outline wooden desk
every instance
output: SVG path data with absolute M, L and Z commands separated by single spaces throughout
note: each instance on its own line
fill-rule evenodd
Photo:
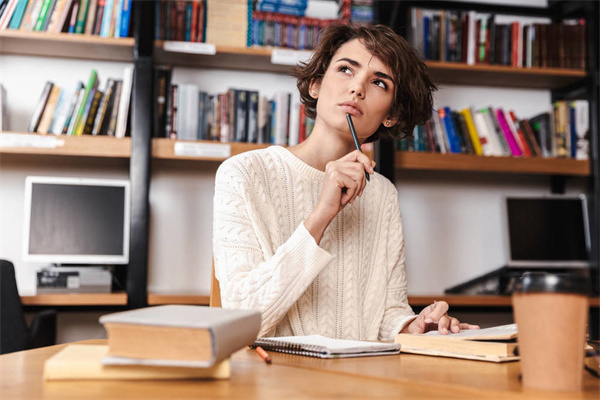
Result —
M 243 349 L 232 357 L 232 377 L 228 381 L 85 381 L 43 382 L 42 375 L 44 361 L 61 349 L 64 345 L 50 347 L 0 356 L 0 397 L 8 399 L 122 399 L 126 398 L 153 399 L 194 399 L 203 398 L 258 399 L 304 399 L 308 398 L 371 399 L 379 398 L 414 399 L 598 399 L 600 392 L 600 381 L 586 373 L 584 378 L 585 388 L 584 392 L 565 394 L 522 390 L 518 380 L 519 362 L 498 364 L 411 355 L 392 356 L 334 360 L 326 360 L 272 353 L 273 364 L 266 365 L 254 351 Z M 105 342 L 96 340 L 84 343 L 94 343 Z

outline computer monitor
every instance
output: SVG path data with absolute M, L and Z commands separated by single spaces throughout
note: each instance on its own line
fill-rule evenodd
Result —
M 590 263 L 590 242 L 589 223 L 585 195 L 577 196 L 519 197 L 507 197 L 506 203 L 510 257 L 509 266 L 514 267 L 554 267 L 561 268 L 588 267 Z
M 128 180 L 98 179 L 30 176 L 26 178 L 24 225 L 24 261 L 45 262 L 52 264 L 94 264 L 98 265 L 125 264 L 129 263 L 130 185 Z

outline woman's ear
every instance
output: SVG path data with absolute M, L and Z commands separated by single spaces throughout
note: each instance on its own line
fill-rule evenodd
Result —
M 398 119 L 398 118 L 388 116 L 382 123 L 386 128 L 390 128 L 392 127 L 397 123 Z
M 320 86 L 321 82 L 319 81 L 312 81 L 309 87 L 309 94 L 312 98 L 317 99 L 319 94 Z

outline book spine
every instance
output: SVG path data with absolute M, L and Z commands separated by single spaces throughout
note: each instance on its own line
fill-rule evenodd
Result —
M 114 37 L 115 28 L 116 24 L 117 16 L 119 13 L 120 8 L 122 1 L 123 0 L 115 0 L 113 5 L 112 12 L 111 16 L 110 17 L 109 25 L 107 37 Z
M 509 111 L 508 124 L 513 134 L 516 138 L 523 152 L 523 155 L 530 158 L 533 154 L 524 133 L 520 127 L 518 120 L 515 115 L 513 111 Z
M 92 32 L 93 35 L 100 35 L 103 20 L 105 7 L 106 7 L 106 0 L 98 0 L 95 20 L 94 22 L 94 26 Z
M 249 94 L 247 113 L 248 115 L 248 132 L 247 141 L 250 143 L 257 143 L 259 134 L 258 131 L 258 123 L 259 101 L 259 95 L 258 91 L 251 91 Z
M 123 0 L 121 11 L 121 17 L 119 27 L 119 37 L 129 37 L 129 30 L 131 15 L 131 0 Z
M 110 24 L 113 12 L 115 0 L 106 0 L 104 8 L 101 27 L 100 34 L 101 37 L 109 37 L 110 28 Z
M 52 82 L 46 81 L 45 85 L 37 105 L 35 109 L 29 124 L 28 132 L 36 132 L 39 126 L 42 115 L 51 92 L 54 85 Z
M 117 118 L 117 125 L 115 133 L 115 137 L 120 138 L 125 137 L 126 133 L 129 110 L 130 101 L 133 82 L 133 67 L 125 67 L 122 91 L 119 105 L 119 109 Z
M 115 81 L 113 79 L 109 79 L 107 82 L 105 93 L 99 105 L 94 121 L 91 133 L 93 135 L 100 135 L 102 131 L 103 126 L 105 126 L 106 117 L 110 109 L 114 90 L 114 85 Z
M 8 26 L 16 8 L 19 0 L 9 0 L 9 1 L 3 13 L 0 17 L 0 30 L 5 30 Z
M 39 14 L 33 30 L 36 31 L 41 31 L 44 21 L 47 16 L 48 12 L 48 10 L 52 1 L 53 0 L 44 0 Z
M 28 4 L 29 0 L 19 0 L 19 1 L 16 7 L 13 15 L 10 21 L 9 29 L 19 29 L 25 12 Z
M 444 125 L 450 148 L 451 153 L 461 153 L 460 142 L 457 134 L 454 128 L 452 121 L 452 116 L 451 111 L 449 107 L 440 108 L 440 118 Z
M 62 134 L 65 123 L 67 116 L 67 114 L 72 107 L 72 103 L 74 102 L 74 98 L 73 94 L 68 94 L 63 90 L 61 93 L 61 97 L 58 108 L 56 112 L 56 118 L 54 118 L 50 132 L 56 135 Z
M 96 14 L 98 2 L 98 0 L 90 0 L 85 24 L 84 33 L 87 35 L 92 35 L 93 31 Z
M 57 1 L 58 0 L 52 0 L 47 12 L 46 16 L 42 24 L 41 30 L 42 32 L 46 32 L 52 15 L 54 13 L 54 9 L 56 5 Z
M 47 28 L 47 32 L 56 33 L 60 33 L 64 24 L 64 20 L 62 19 L 63 15 L 68 12 L 67 7 L 67 2 L 70 6 L 70 2 L 66 0 L 58 0 L 56 4 L 55 9 L 50 18 L 49 23 Z M 63 25 L 59 26 L 61 20 L 63 21 Z
M 503 111 L 502 109 L 496 109 L 496 117 L 509 146 L 511 152 L 513 156 L 522 156 L 522 152 L 513 135 L 509 127 Z
M 82 104 L 85 93 L 85 86 L 82 86 L 78 93 L 76 101 L 72 112 L 69 116 L 67 125 L 64 127 L 67 129 L 65 133 L 69 135 L 75 135 L 76 124 L 77 116 L 78 111 Z
M 111 22 L 111 28 L 109 34 L 110 37 L 120 38 L 120 27 L 122 15 L 123 0 L 118 0 L 114 7 L 113 14 L 113 18 Z
M 73 34 L 75 33 L 77 17 L 80 5 L 80 0 L 74 0 L 74 2 L 71 13 L 70 18 L 70 20 L 68 28 L 68 33 Z
M 86 19 L 90 0 L 81 0 L 80 3 L 75 30 L 75 33 L 80 34 L 84 33 Z
M 103 97 L 103 92 L 96 90 L 91 100 L 91 104 L 88 111 L 86 120 L 83 132 L 84 135 L 91 135 L 94 126 L 94 122 L 98 111 L 99 104 Z
M 122 89 L 123 81 L 119 80 L 115 82 L 114 97 L 109 119 L 108 120 L 108 125 L 106 129 L 106 136 L 115 136 L 116 127 L 117 123 L 118 112 Z
M 84 117 L 84 113 L 88 104 L 88 100 L 90 99 L 90 93 L 97 87 L 98 83 L 97 74 L 96 70 L 92 70 L 87 84 L 85 88 L 84 93 L 81 104 L 77 112 L 75 122 L 75 128 L 73 132 L 74 135 L 79 136 L 83 134 L 83 130 L 85 123 Z
M 38 127 L 37 132 L 43 134 L 47 134 L 49 131 L 52 119 L 54 116 L 56 109 L 61 90 L 58 86 L 54 85 L 51 91 L 43 113 Z
M 479 135 L 473 121 L 471 112 L 469 109 L 465 109 L 460 112 L 463 116 L 465 120 L 466 126 L 473 145 L 474 153 L 477 155 L 483 155 L 483 150 Z M 485 143 L 482 145 L 486 145 Z
M 84 87 L 83 83 L 80 81 L 70 103 L 65 116 L 65 121 L 63 125 L 62 134 L 71 134 L 70 131 L 74 122 L 74 118 L 77 108 L 81 101 L 83 95 Z

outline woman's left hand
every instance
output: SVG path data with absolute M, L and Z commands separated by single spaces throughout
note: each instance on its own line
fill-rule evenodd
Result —
M 479 329 L 479 325 L 473 325 L 466 323 L 462 323 L 457 319 L 449 316 L 447 313 L 449 306 L 445 301 L 437 301 L 432 304 L 424 308 L 414 320 L 403 328 L 401 333 L 413 333 L 411 334 L 423 333 L 434 330 L 438 330 L 440 334 L 457 333 L 462 329 Z

